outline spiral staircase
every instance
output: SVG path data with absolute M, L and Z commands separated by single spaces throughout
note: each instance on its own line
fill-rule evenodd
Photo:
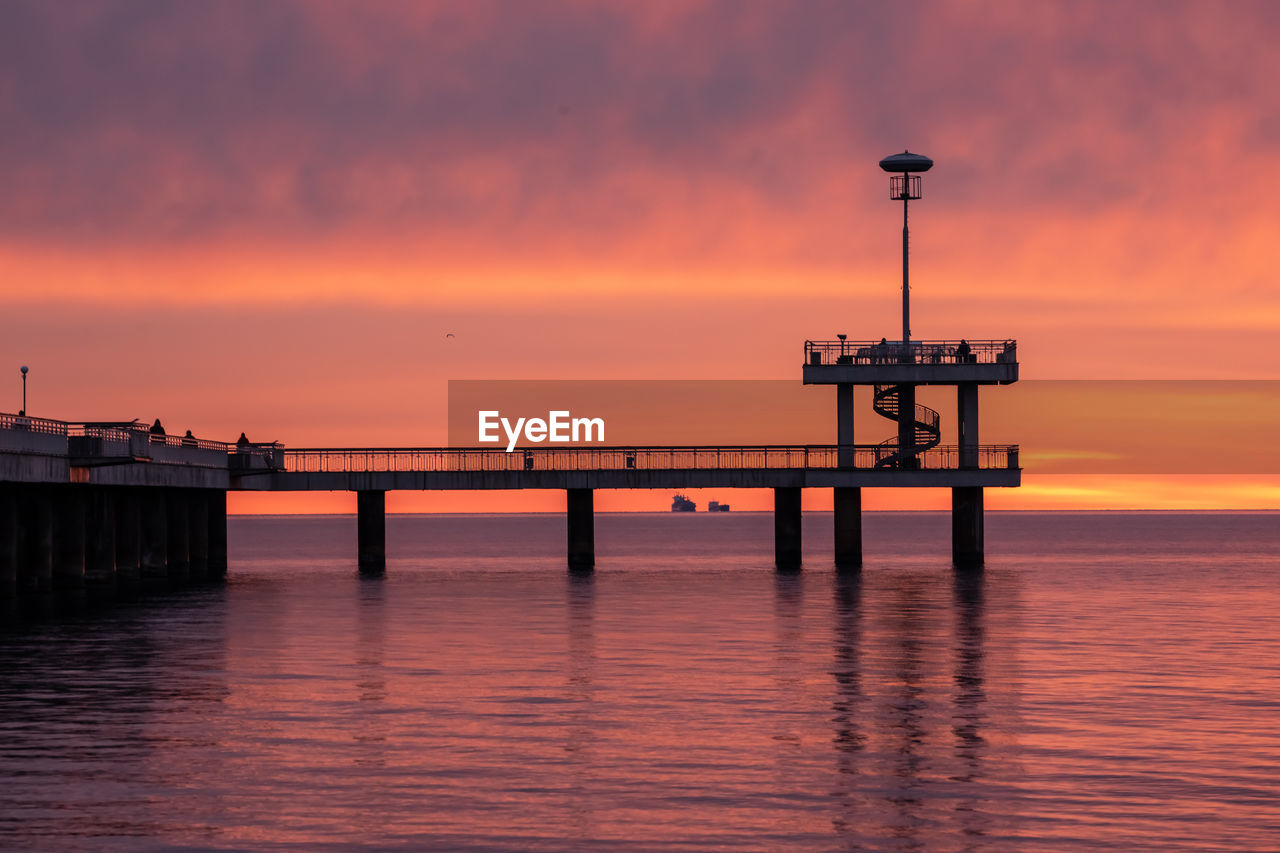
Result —
M 925 406 L 916 404 L 914 414 L 913 442 L 911 447 L 900 447 L 897 434 L 881 443 L 876 454 L 876 468 L 900 468 L 913 469 L 919 467 L 917 456 L 940 443 L 939 415 L 937 411 Z M 898 424 L 900 417 L 902 385 L 875 385 L 872 409 L 878 414 Z

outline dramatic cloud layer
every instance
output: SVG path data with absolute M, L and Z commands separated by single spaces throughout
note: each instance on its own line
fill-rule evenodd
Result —
M 1280 377 L 1280 309 L 1273 244 L 1280 220 L 1272 189 L 1280 180 L 1280 8 L 1270 3 L 1081 2 L 1045 3 L 684 3 L 24 2 L 0 4 L 0 274 L 4 363 L 32 362 L 51 413 L 85 418 L 100 408 L 179 412 L 213 431 L 273 414 L 283 440 L 382 443 L 404 435 L 397 386 L 424 387 L 426 432 L 443 432 L 443 381 L 450 376 L 793 377 L 804 337 L 893 335 L 899 222 L 877 159 L 908 146 L 936 158 L 912 220 L 917 335 L 1019 337 L 1028 377 Z M 148 354 L 150 369 L 107 371 L 102 353 Z M 365 417 L 334 418 L 356 388 Z M 460 331 L 454 352 L 437 347 L 445 331 Z

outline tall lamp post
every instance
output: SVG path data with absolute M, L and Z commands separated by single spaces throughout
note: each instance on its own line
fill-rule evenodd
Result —
M 27 401 L 27 376 L 29 369 L 27 365 L 21 365 L 20 370 L 22 377 L 22 385 L 23 389 L 22 394 L 22 406 L 21 410 L 24 416 L 26 415 Z
M 902 338 L 903 352 L 901 361 L 914 361 L 910 347 L 909 271 L 908 250 L 909 241 L 908 218 L 908 205 L 910 200 L 921 198 L 921 178 L 913 173 L 929 171 L 934 162 L 925 156 L 905 151 L 885 158 L 878 162 L 883 171 L 891 173 L 891 199 L 903 201 L 902 276 L 902 313 L 903 327 Z

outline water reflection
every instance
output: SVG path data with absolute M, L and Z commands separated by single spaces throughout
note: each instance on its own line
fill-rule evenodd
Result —
M 981 813 L 981 799 L 977 784 L 985 775 L 983 766 L 987 743 L 985 733 L 985 626 L 984 622 L 985 574 L 980 571 L 956 571 L 953 580 L 953 602 L 955 617 L 955 660 L 952 732 L 955 738 L 955 753 L 959 763 L 952 781 L 962 783 L 955 806 L 964 843 L 963 849 L 976 849 L 982 846 L 987 830 L 987 817 Z
M 856 813 L 859 797 L 858 787 L 861 755 L 867 739 L 860 725 L 865 709 L 861 672 L 862 636 L 862 574 L 836 573 L 834 582 L 833 619 L 833 658 L 832 675 L 835 681 L 835 693 L 832 704 L 837 776 L 833 793 L 838 805 L 832 820 L 832 828 L 838 835 L 846 837 L 854 834 L 858 825 Z
M 369 747 L 356 755 L 355 761 L 357 765 L 380 768 L 386 765 L 387 726 L 385 713 L 388 697 L 388 685 L 385 661 L 387 620 L 386 607 L 386 578 L 381 576 L 360 576 L 357 580 L 359 587 L 357 602 L 356 648 L 356 678 L 357 704 L 354 710 L 354 740 Z
M 131 837 L 157 839 L 183 834 L 187 838 L 209 838 L 215 831 L 195 813 L 176 814 L 170 803 L 147 799 L 120 807 L 120 791 L 136 787 L 183 792 L 192 772 L 183 759 L 217 744 L 205 726 L 190 726 L 190 721 L 217 719 L 229 694 L 225 679 L 225 634 L 208 615 L 225 605 L 221 589 L 205 588 L 158 600 L 167 609 L 161 619 L 154 618 L 155 599 L 137 608 L 128 607 L 52 624 L 27 625 L 3 633 L 0 651 L 0 780 L 0 836 L 19 848 L 40 849 L 51 838 L 115 839 Z M 219 801 L 215 792 L 203 804 L 217 810 Z
M 594 572 L 568 572 L 565 603 L 568 652 L 566 671 L 566 691 L 568 702 L 564 749 L 567 756 L 568 794 L 565 800 L 568 810 L 568 824 L 570 835 L 578 839 L 592 839 L 596 832 L 596 814 L 593 806 L 594 768 L 594 740 L 599 726 L 595 709 L 595 678 L 596 656 L 595 621 L 596 593 Z

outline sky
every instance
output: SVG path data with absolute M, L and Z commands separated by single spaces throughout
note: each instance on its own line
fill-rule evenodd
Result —
M 448 379 L 798 379 L 805 338 L 894 338 L 898 323 L 901 216 L 876 161 L 908 147 L 936 160 L 912 213 L 913 334 L 920 338 L 1017 338 L 1024 379 L 1280 379 L 1280 296 L 1274 265 L 1280 162 L 1280 5 L 1199 3 L 509 2 L 9 2 L 0 5 L 0 326 L 0 411 L 20 407 L 19 363 L 31 365 L 29 412 L 65 419 L 154 419 L 213 438 L 278 439 L 293 447 L 444 444 Z M 1032 480 L 987 502 L 1002 507 L 1280 507 L 1280 478 L 1207 480 L 1190 477 Z M 552 508 L 562 495 L 395 495 L 392 509 Z M 233 511 L 349 510 L 350 495 L 233 496 Z M 940 496 L 886 491 L 868 506 L 931 506 Z M 664 508 L 669 494 L 608 495 L 603 506 Z

